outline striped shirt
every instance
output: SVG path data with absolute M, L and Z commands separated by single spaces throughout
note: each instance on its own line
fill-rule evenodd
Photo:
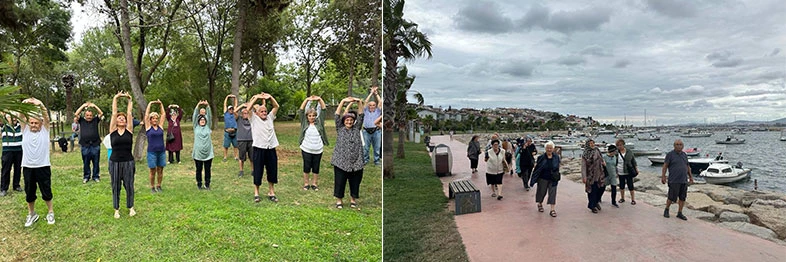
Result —
M 18 151 L 22 151 L 22 136 L 21 127 L 18 123 L 13 127 L 7 124 L 3 126 L 2 133 L 2 150 L 5 152 Z

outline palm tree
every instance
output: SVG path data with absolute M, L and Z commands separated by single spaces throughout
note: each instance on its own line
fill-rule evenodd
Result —
M 398 59 L 411 60 L 421 56 L 426 56 L 431 59 L 431 44 L 426 35 L 418 30 L 418 24 L 403 18 L 404 0 L 384 0 L 383 13 L 383 51 L 385 62 L 384 88 L 383 92 L 384 98 L 384 108 L 389 110 L 383 110 L 384 115 L 383 148 L 383 165 L 385 178 L 394 178 L 393 165 L 392 150 L 384 150 L 387 148 L 392 148 L 392 129 L 394 125 L 395 116 L 395 112 L 391 112 L 394 106 L 398 93 L 399 95 L 397 82 L 398 78 Z

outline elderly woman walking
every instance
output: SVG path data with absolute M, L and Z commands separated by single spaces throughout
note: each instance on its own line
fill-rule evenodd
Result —
M 534 186 L 537 182 L 536 200 L 539 212 L 545 212 L 542 204 L 547 192 L 548 194 L 548 199 L 547 203 L 551 206 L 550 216 L 555 217 L 557 216 L 555 209 L 557 186 L 561 177 L 559 172 L 560 160 L 559 155 L 555 153 L 555 145 L 552 141 L 548 141 L 545 145 L 545 153 L 539 156 L 536 162 L 535 169 L 530 182 L 530 186 Z
M 617 171 L 616 167 L 620 161 L 617 150 L 616 146 L 610 143 L 607 148 L 607 154 L 603 155 L 604 160 L 606 164 L 606 175 L 605 184 L 610 185 L 611 189 L 611 202 L 614 207 L 620 208 L 616 202 L 617 185 L 618 185 Z
M 601 209 L 599 204 L 602 193 L 605 187 L 605 174 L 603 170 L 606 164 L 598 148 L 596 148 L 594 140 L 590 139 L 585 143 L 585 149 L 582 155 L 582 166 L 581 164 L 582 181 L 585 185 L 585 191 L 588 197 L 588 208 L 594 213 L 598 213 Z
M 487 184 L 491 186 L 492 192 L 492 197 L 496 197 L 498 201 L 503 198 L 501 185 L 503 176 L 505 172 L 504 169 L 507 164 L 505 160 L 505 150 L 501 148 L 499 140 L 492 140 L 491 142 L 492 148 L 485 153 L 485 160 L 487 164 L 486 178 Z
M 478 141 L 479 137 L 480 136 L 474 135 L 470 141 L 467 150 L 467 156 L 470 160 L 470 167 L 472 171 L 472 173 L 476 173 L 478 164 L 479 156 L 481 152 L 480 146 Z

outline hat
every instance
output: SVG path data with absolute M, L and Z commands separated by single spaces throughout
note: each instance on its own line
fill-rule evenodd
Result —
M 612 152 L 617 151 L 617 147 L 613 144 L 609 144 L 607 147 L 607 151 L 610 152 Z
M 232 109 L 235 108 L 231 105 L 230 105 L 226 108 L 228 109 Z

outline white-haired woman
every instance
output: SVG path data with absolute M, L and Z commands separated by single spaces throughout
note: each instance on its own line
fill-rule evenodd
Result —
M 548 141 L 545 145 L 545 153 L 539 156 L 537 160 L 530 184 L 532 186 L 537 183 L 536 200 L 539 212 L 545 212 L 542 203 L 547 193 L 548 195 L 548 199 L 547 203 L 551 206 L 550 216 L 554 217 L 558 216 L 555 210 L 557 187 L 560 176 L 559 170 L 560 162 L 560 156 L 554 152 L 555 146 L 552 141 Z
M 484 160 L 487 164 L 486 178 L 487 184 L 491 186 L 492 192 L 492 197 L 496 197 L 499 200 L 503 199 L 501 186 L 502 182 L 502 178 L 504 174 L 504 166 L 508 164 L 505 159 L 506 151 L 500 147 L 500 141 L 495 139 L 490 141 L 492 146 L 485 154 Z
M 307 190 L 311 189 L 317 192 L 318 188 L 318 176 L 320 168 L 322 155 L 324 147 L 329 144 L 324 127 L 324 121 L 325 115 L 321 112 L 327 108 L 321 97 L 317 96 L 312 96 L 305 99 L 298 110 L 298 114 L 301 120 L 300 148 L 303 159 L 303 174 L 304 184 L 303 189 Z M 315 108 L 311 108 L 312 101 L 317 104 Z M 313 173 L 313 179 L 309 180 L 309 173 Z
M 150 101 L 146 108 L 144 121 L 145 127 L 145 134 L 148 140 L 147 159 L 148 167 L 150 171 L 149 176 L 151 191 L 153 193 L 161 192 L 162 190 L 161 186 L 163 178 L 163 169 L 166 165 L 166 152 L 164 130 L 161 125 L 165 120 L 165 110 L 163 105 L 159 99 L 155 101 Z M 160 107 L 160 113 L 150 112 L 152 104 L 158 104 Z M 156 182 L 156 176 L 157 178 L 157 185 Z

